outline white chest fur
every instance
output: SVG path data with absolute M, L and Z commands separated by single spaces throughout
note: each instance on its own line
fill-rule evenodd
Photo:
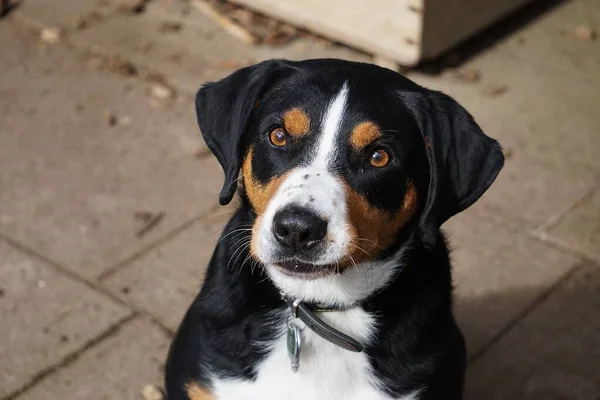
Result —
M 257 368 L 257 377 L 255 381 L 250 381 L 235 379 L 213 381 L 213 392 L 217 400 L 306 400 L 393 400 L 379 388 L 379 384 L 373 374 L 366 354 L 350 352 L 335 345 L 321 338 L 304 326 L 302 332 L 302 347 L 299 370 L 295 373 L 292 371 L 286 345 L 285 326 L 282 322 L 282 334 L 270 346 L 270 352 Z M 363 343 L 367 343 L 373 335 L 375 329 L 375 319 L 360 307 L 345 311 L 321 313 L 320 317 L 329 324 Z M 397 400 L 418 400 L 418 393 L 412 393 Z

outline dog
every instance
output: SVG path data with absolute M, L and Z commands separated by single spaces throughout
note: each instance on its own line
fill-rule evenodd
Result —
M 218 201 L 225 206 L 239 191 L 239 206 L 225 228 L 209 263 L 203 287 L 190 307 L 171 345 L 164 375 L 168 400 L 306 399 L 317 400 L 421 400 L 462 398 L 466 353 L 464 339 L 453 317 L 451 268 L 446 240 L 439 226 L 474 203 L 489 188 L 504 165 L 500 143 L 484 134 L 469 113 L 449 96 L 422 87 L 393 71 L 370 64 L 331 59 L 299 61 L 271 60 L 241 69 L 226 78 L 200 87 L 195 100 L 198 123 L 206 143 L 223 168 L 225 179 Z

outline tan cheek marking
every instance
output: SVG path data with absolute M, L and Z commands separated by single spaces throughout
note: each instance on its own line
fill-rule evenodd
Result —
M 269 202 L 287 176 L 291 171 L 288 172 L 278 177 L 273 178 L 272 180 L 264 184 L 257 181 L 254 177 L 252 170 L 253 147 L 251 147 L 248 152 L 245 158 L 242 169 L 244 186 L 247 195 L 257 214 L 262 214 L 266 208 Z
M 368 145 L 382 136 L 381 132 L 378 126 L 372 122 L 368 121 L 363 122 L 355 126 L 351 133 L 350 140 L 351 145 L 355 151 L 359 151 Z
M 357 263 L 375 258 L 380 252 L 392 244 L 398 232 L 410 219 L 414 215 L 417 205 L 417 194 L 413 183 L 409 181 L 403 204 L 400 210 L 394 213 L 383 211 L 371 205 L 365 197 L 353 190 L 350 186 L 346 184 L 346 190 L 348 209 L 348 218 L 347 223 L 351 239 L 347 252 L 348 260 L 344 262 L 344 266 L 353 265 L 352 260 Z
M 252 167 L 253 147 L 251 147 L 248 152 L 245 158 L 242 169 L 242 173 L 245 191 L 247 196 L 257 215 L 252 228 L 250 248 L 250 254 L 256 258 L 258 231 L 262 222 L 263 214 L 270 201 L 286 178 L 293 170 L 291 170 L 280 176 L 275 178 L 263 185 L 253 177 Z
M 308 115 L 303 111 L 297 108 L 292 108 L 284 113 L 283 117 L 283 121 L 284 127 L 288 134 L 294 137 L 300 137 L 308 134 L 310 127 L 310 119 Z
M 186 391 L 188 396 L 190 400 L 215 400 L 215 398 L 207 389 L 200 387 L 197 383 L 194 383 L 186 385 Z

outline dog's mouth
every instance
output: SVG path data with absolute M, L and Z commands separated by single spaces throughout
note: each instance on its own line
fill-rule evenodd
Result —
M 339 272 L 339 268 L 334 264 L 319 265 L 295 258 L 287 258 L 279 261 L 273 264 L 282 272 L 287 275 L 304 279 L 314 279 L 334 274 Z

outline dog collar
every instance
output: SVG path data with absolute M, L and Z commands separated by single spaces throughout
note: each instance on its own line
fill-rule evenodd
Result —
M 311 306 L 297 299 L 293 300 L 284 296 L 284 299 L 290 307 L 292 317 L 300 319 L 308 328 L 324 339 L 338 346 L 350 351 L 357 352 L 361 352 L 364 348 L 358 341 L 334 328 L 326 323 L 317 316 L 314 312 L 325 312 L 342 311 L 353 307 L 343 308 L 332 308 L 319 305 Z M 291 327 L 293 321 L 288 321 L 288 336 L 290 329 L 295 330 Z M 292 343 L 288 339 L 288 349 Z M 299 335 L 299 332 L 291 334 L 294 335 Z M 302 344 L 300 340 L 298 347 Z

